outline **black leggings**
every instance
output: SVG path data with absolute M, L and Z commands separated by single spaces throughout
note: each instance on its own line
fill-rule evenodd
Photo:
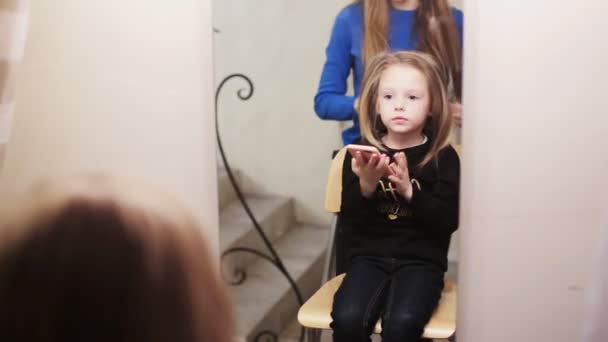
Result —
M 332 316 L 333 338 L 335 342 L 368 342 L 378 319 L 382 316 L 382 342 L 412 342 L 425 341 L 421 336 L 437 305 L 442 293 L 444 272 L 438 267 L 433 265 L 407 262 L 387 258 L 357 257 L 352 262 L 341 286 L 335 295 Z

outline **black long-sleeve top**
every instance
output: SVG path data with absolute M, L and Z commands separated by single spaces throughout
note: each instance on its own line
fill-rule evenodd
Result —
M 340 213 L 340 222 L 343 227 L 347 227 L 344 238 L 348 240 L 347 257 L 352 258 L 358 256 L 375 256 L 393 258 L 415 262 L 423 262 L 435 264 L 445 271 L 447 267 L 447 255 L 451 235 L 458 226 L 460 163 L 456 151 L 450 146 L 443 148 L 436 157 L 421 168 L 417 167 L 428 151 L 432 142 L 428 141 L 420 145 L 402 150 L 387 149 L 386 154 L 392 158 L 396 153 L 402 151 L 406 154 L 410 176 L 413 184 L 413 196 L 409 201 L 397 193 L 393 184 L 386 178 L 381 179 L 371 197 L 367 198 L 362 195 L 358 176 L 353 173 L 351 165 L 352 156 L 347 153 L 344 161 L 342 183 L 342 199 Z

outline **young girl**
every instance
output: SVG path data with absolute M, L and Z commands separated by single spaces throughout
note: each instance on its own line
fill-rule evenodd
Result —
M 336 293 L 332 312 L 334 340 L 346 342 L 368 341 L 377 320 L 382 317 L 383 341 L 420 341 L 424 327 L 430 318 L 441 296 L 444 274 L 447 268 L 447 253 L 451 234 L 458 228 L 459 159 L 454 149 L 447 143 L 452 121 L 447 93 L 440 67 L 430 55 L 418 52 L 382 53 L 371 59 L 366 70 L 358 109 L 363 139 L 358 143 L 376 146 L 383 153 L 365 157 L 361 152 L 346 156 L 343 167 L 340 218 L 341 225 L 348 228 L 344 235 L 349 238 L 347 257 L 351 263 L 342 285 Z
M 383 51 L 417 50 L 429 53 L 440 63 L 443 77 L 453 80 L 454 89 L 452 110 L 459 115 L 460 109 L 458 102 L 460 98 L 461 53 L 463 24 L 463 15 L 461 11 L 450 7 L 447 0 L 360 0 L 346 7 L 337 15 L 326 51 L 326 60 L 323 68 L 317 93 L 314 99 L 314 110 L 320 118 L 326 120 L 353 121 L 353 126 L 346 129 L 342 134 L 344 144 L 352 143 L 360 137 L 359 125 L 355 104 L 360 94 L 360 86 L 363 75 L 365 63 L 374 55 Z M 348 75 L 352 73 L 354 96 L 346 96 Z

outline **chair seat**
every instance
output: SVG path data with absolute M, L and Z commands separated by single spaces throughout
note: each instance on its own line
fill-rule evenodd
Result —
M 340 286 L 344 277 L 344 273 L 335 277 L 322 286 L 300 309 L 298 313 L 298 320 L 301 325 L 308 328 L 325 329 L 330 329 L 331 317 L 331 311 L 333 303 L 334 295 Z M 439 305 L 428 324 L 426 326 L 424 332 L 423 337 L 431 339 L 446 339 L 452 336 L 456 330 L 456 325 L 457 287 L 455 283 L 450 281 L 446 281 L 445 285 Z M 381 324 L 379 320 L 375 326 L 374 333 L 381 333 Z

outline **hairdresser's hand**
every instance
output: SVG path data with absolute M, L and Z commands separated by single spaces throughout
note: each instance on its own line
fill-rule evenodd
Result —
M 361 152 L 356 152 L 352 159 L 352 170 L 359 178 L 361 192 L 364 197 L 370 197 L 375 191 L 379 181 L 386 172 L 390 161 L 389 157 L 383 154 L 380 155 L 376 154 L 372 154 L 368 161 L 365 159 Z
M 450 102 L 450 110 L 454 119 L 454 122 L 457 127 L 462 127 L 462 104 L 459 102 Z
M 394 155 L 395 162 L 394 162 L 389 165 L 392 173 L 388 178 L 395 186 L 399 194 L 409 201 L 412 197 L 413 193 L 413 188 L 412 184 L 410 180 L 409 173 L 406 156 L 404 152 L 400 152 Z

